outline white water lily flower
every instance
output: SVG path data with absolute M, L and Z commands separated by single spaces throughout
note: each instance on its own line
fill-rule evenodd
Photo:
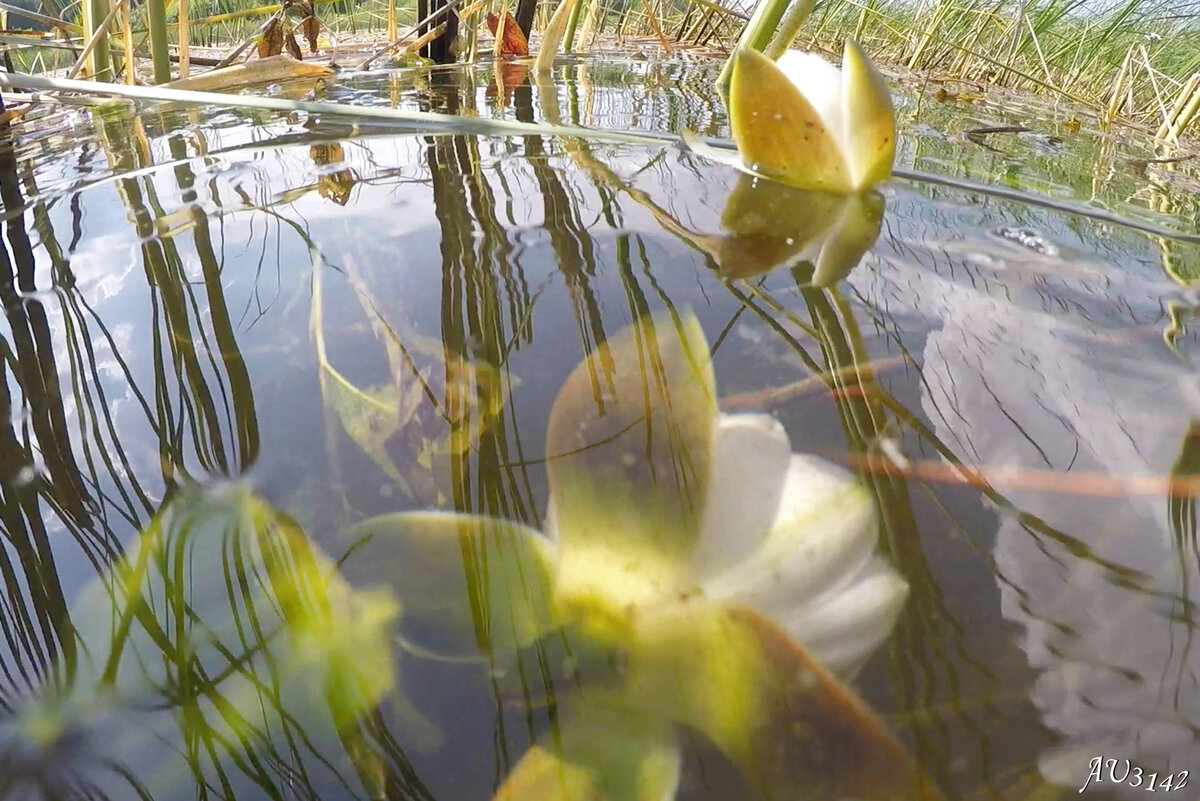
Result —
M 729 115 L 732 134 L 744 161 L 751 170 L 801 188 L 840 193 L 863 191 L 890 177 L 895 153 L 895 117 L 885 80 L 855 42 L 847 40 L 841 70 L 815 54 L 787 50 L 776 62 L 753 50 L 742 48 L 735 53 L 729 88 Z
M 599 599 L 635 619 L 684 597 L 687 602 L 726 602 L 749 606 L 773 619 L 829 670 L 842 677 L 852 676 L 893 627 L 907 594 L 907 584 L 874 551 L 878 530 L 873 504 L 867 492 L 844 471 L 817 457 L 792 453 L 785 429 L 769 414 L 715 415 L 709 490 L 690 563 L 666 567 L 628 558 L 627 552 L 609 553 L 607 547 L 557 554 L 560 598 L 585 597 L 589 602 Z M 546 535 L 557 544 L 560 534 L 552 509 L 546 520 Z
M 718 415 L 709 348 L 694 315 L 678 313 L 640 321 L 603 343 L 568 377 L 551 410 L 546 441 L 550 499 L 544 534 L 509 520 L 445 513 L 407 513 L 377 518 L 358 526 L 359 543 L 343 570 L 390 573 L 408 617 L 424 619 L 426 631 L 466 628 L 473 645 L 484 631 L 491 647 L 526 647 L 560 626 L 622 656 L 620 680 L 562 700 L 566 712 L 558 734 L 530 750 L 499 789 L 496 801 L 669 801 L 676 793 L 680 763 L 677 723 L 701 731 L 735 763 L 756 793 L 783 801 L 802 798 L 919 799 L 940 797 L 860 700 L 835 678 L 853 674 L 892 629 L 908 589 L 894 570 L 874 554 L 877 532 L 873 500 L 849 475 L 815 457 L 793 454 L 783 426 L 767 415 Z M 386 542 L 400 544 L 393 559 Z M 474 555 L 464 574 L 463 554 Z

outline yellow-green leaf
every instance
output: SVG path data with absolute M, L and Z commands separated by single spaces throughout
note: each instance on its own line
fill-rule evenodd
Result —
M 563 603 L 581 613 L 615 614 L 614 624 L 636 611 L 637 606 L 690 589 L 686 563 L 696 541 L 708 483 L 716 413 L 714 380 L 707 342 L 693 313 L 645 317 L 596 347 L 567 379 L 551 410 L 547 436 L 547 455 L 553 517 L 547 528 L 559 542 L 558 594 Z
M 552 546 L 539 532 L 515 522 L 490 517 L 432 512 L 388 514 L 370 519 L 349 530 L 354 546 L 342 565 L 343 573 L 360 584 L 383 583 L 392 588 L 403 604 L 401 631 L 409 641 L 440 652 L 460 654 L 525 647 L 557 625 L 552 607 Z
M 743 158 L 753 170 L 798 187 L 835 192 L 849 191 L 852 187 L 852 176 L 834 133 L 827 128 L 819 113 L 774 62 L 756 51 L 742 48 L 735 53 L 729 93 L 729 111 L 731 131 Z
M 847 39 L 843 59 L 843 78 L 842 87 L 848 153 L 854 188 L 863 189 L 890 178 L 895 154 L 895 116 L 886 82 L 856 42 Z

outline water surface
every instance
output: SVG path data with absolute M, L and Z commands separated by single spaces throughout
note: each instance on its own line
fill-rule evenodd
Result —
M 1079 755 L 1127 758 L 1163 774 L 1200 768 L 1200 658 L 1193 651 L 1199 559 L 1195 512 L 1200 403 L 1193 327 L 1200 246 L 1168 235 L 1197 232 L 1196 164 L 1162 161 L 1134 131 L 1099 132 L 1080 110 L 910 88 L 898 89 L 899 166 L 1030 191 L 1158 226 L 1158 234 L 960 187 L 897 180 L 883 186 L 880 233 L 854 270 L 815 282 L 813 264 L 792 259 L 753 275 L 780 243 L 722 239 L 722 213 L 741 176 L 672 144 L 640 146 L 534 136 L 448 136 L 271 113 L 163 108 L 57 117 L 10 135 L 0 157 L 6 215 L 0 334 L 0 769 L 14 798 L 154 797 L 486 799 L 553 717 L 553 694 L 574 681 L 561 651 L 522 655 L 516 666 L 402 655 L 396 696 L 416 699 L 419 715 L 389 695 L 353 740 L 331 731 L 326 718 L 276 718 L 269 739 L 247 736 L 210 697 L 211 737 L 187 736 L 172 705 L 81 714 L 52 748 L 39 747 L 21 715 L 51 687 L 71 684 L 85 589 L 105 575 L 166 501 L 190 486 L 240 482 L 283 511 L 335 562 L 346 554 L 345 528 L 373 514 L 432 507 L 502 516 L 539 527 L 546 512 L 545 433 L 551 402 L 568 373 L 598 344 L 644 315 L 694 309 L 710 343 L 723 407 L 774 413 L 796 446 L 859 471 L 879 509 L 882 551 L 912 587 L 898 627 L 853 684 L 952 798 L 1046 798 L 1081 786 Z M 520 69 L 347 73 L 314 91 L 326 100 L 655 132 L 728 133 L 710 62 L 627 53 L 559 65 L 553 84 L 534 87 Z M 711 746 L 690 747 L 680 798 L 727 799 L 745 791 Z M 773 208 L 800 229 L 816 201 L 797 194 Z M 1004 124 L 1029 131 L 965 135 Z

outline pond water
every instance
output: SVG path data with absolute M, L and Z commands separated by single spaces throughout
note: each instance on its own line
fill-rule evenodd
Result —
M 162 108 L 58 116 L 11 134 L 1 153 L 6 257 L 0 277 L 0 789 L 5 798 L 311 798 L 488 799 L 540 735 L 558 725 L 555 698 L 579 682 L 578 654 L 551 641 L 502 659 L 481 639 L 454 653 L 443 637 L 372 652 L 351 637 L 374 607 L 357 606 L 347 633 L 313 629 L 362 702 L 321 696 L 299 651 L 241 670 L 272 630 L 234 615 L 208 624 L 242 646 L 216 647 L 196 633 L 210 595 L 233 607 L 290 616 L 288 600 L 257 595 L 226 535 L 239 515 L 279 509 L 305 534 L 279 550 L 265 537 L 255 558 L 277 589 L 279 564 L 312 546 L 319 568 L 347 559 L 333 597 L 413 571 L 373 555 L 352 570 L 350 527 L 377 514 L 431 507 L 498 516 L 541 527 L 547 511 L 547 425 L 558 389 L 583 359 L 597 388 L 630 371 L 595 348 L 644 316 L 694 313 L 708 343 L 722 409 L 774 414 L 796 447 L 858 472 L 877 509 L 880 551 L 910 586 L 898 623 L 851 684 L 949 798 L 1048 798 L 1077 793 L 1095 756 L 1128 760 L 1162 776 L 1200 770 L 1200 648 L 1194 645 L 1200 563 L 1195 506 L 1200 458 L 1200 386 L 1195 369 L 1200 179 L 1195 162 L 1161 162 L 1136 131 L 1098 132 L 1081 110 L 898 80 L 899 167 L 1011 188 L 1125 217 L 1154 232 L 961 185 L 894 179 L 862 210 L 855 257 L 811 263 L 800 245 L 824 237 L 851 213 L 816 197 L 747 184 L 737 172 L 670 143 L 635 145 L 534 136 L 449 136 L 272 113 Z M 520 68 L 346 73 L 315 92 L 328 100 L 625 130 L 728 134 L 710 61 L 628 51 L 559 65 L 553 83 L 534 87 Z M 717 748 L 689 734 L 678 798 L 753 798 Z M 79 686 L 118 679 L 133 660 L 154 692 L 125 706 L 96 703 Z M 218 487 L 218 516 L 154 515 L 196 485 Z M 155 578 L 142 605 L 113 603 L 103 591 L 144 577 L 146 553 Z M 87 635 L 110 624 L 130 639 L 126 653 Z M 446 581 L 477 593 L 478 568 L 464 549 L 465 573 Z M 1104 781 L 1087 791 L 1105 798 L 1133 791 Z M 998 125 L 1029 130 L 965 134 Z M 260 505 L 243 512 L 246 486 Z

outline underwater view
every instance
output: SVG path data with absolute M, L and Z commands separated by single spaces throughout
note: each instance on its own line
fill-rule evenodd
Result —
M 236 799 L 472 801 L 727 801 L 1126 798 L 1148 790 L 1187 800 L 1200 796 L 1200 626 L 1200 383 L 1195 316 L 1200 310 L 1200 161 L 1161 158 L 1141 129 L 1104 126 L 1071 102 L 931 82 L 912 72 L 885 70 L 896 122 L 893 177 L 850 175 L 871 191 L 842 194 L 774 182 L 729 165 L 731 122 L 716 87 L 722 62 L 635 43 L 557 61 L 549 73 L 484 56 L 474 65 L 346 70 L 326 80 L 275 85 L 267 95 L 456 116 L 462 130 L 426 130 L 412 123 L 238 107 L 117 104 L 59 111 L 0 134 L 4 246 L 0 332 L 0 798 L 21 801 Z

